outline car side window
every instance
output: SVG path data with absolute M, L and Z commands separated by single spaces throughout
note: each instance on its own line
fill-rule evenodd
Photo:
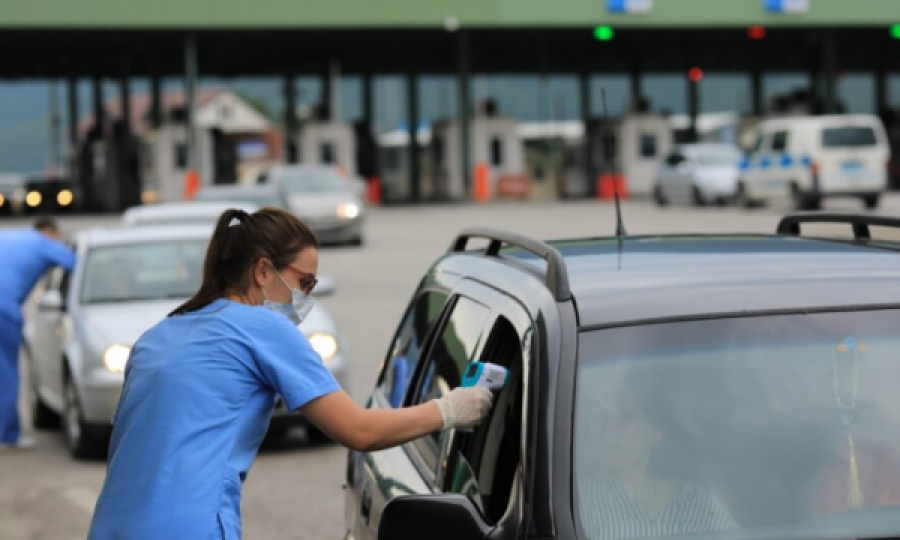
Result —
M 773 134 L 772 137 L 772 146 L 771 148 L 773 152 L 783 152 L 787 150 L 788 137 L 788 133 L 785 131 L 781 131 Z
M 382 373 L 378 388 L 385 396 L 393 408 L 402 406 L 407 390 L 419 360 L 422 349 L 429 331 L 443 310 L 447 297 L 443 291 L 427 290 L 413 300 L 398 330 Z
M 471 360 L 477 347 L 490 312 L 487 307 L 469 298 L 460 296 L 456 300 L 451 313 L 441 328 L 417 379 L 417 388 L 414 404 L 424 403 L 442 396 L 461 384 L 464 369 Z M 446 432 L 440 431 L 419 440 L 418 444 L 422 445 L 422 454 L 436 466 L 438 450 Z
M 478 505 L 488 520 L 494 523 L 498 522 L 506 512 L 511 498 L 514 478 L 521 459 L 520 452 L 522 436 L 523 369 L 524 361 L 520 337 L 514 326 L 506 318 L 498 317 L 488 336 L 480 361 L 505 366 L 509 371 L 509 378 L 505 387 L 495 395 L 493 408 L 483 422 L 472 433 L 458 432 L 451 452 L 444 484 L 445 491 L 466 494 Z
M 764 153 L 770 152 L 771 150 L 773 135 L 771 132 L 762 136 L 756 149 L 757 152 Z
M 673 153 L 668 156 L 666 160 L 667 166 L 671 167 L 675 167 L 681 163 L 685 161 L 685 157 L 678 153 Z

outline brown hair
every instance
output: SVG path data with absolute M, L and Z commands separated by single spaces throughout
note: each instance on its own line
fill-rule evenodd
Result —
M 56 221 L 53 217 L 49 216 L 41 216 L 35 220 L 33 225 L 34 229 L 39 231 L 46 230 L 57 232 L 59 231 L 58 225 Z
M 201 286 L 193 297 L 173 311 L 170 316 L 183 314 L 201 309 L 216 300 L 229 294 L 244 292 L 249 286 L 250 268 L 263 257 L 270 259 L 277 270 L 281 270 L 291 263 L 298 253 L 307 248 L 319 248 L 318 240 L 312 231 L 300 219 L 288 212 L 274 207 L 265 207 L 251 214 L 239 209 L 228 209 L 220 216 L 206 253 Z M 239 222 L 232 226 L 234 219 Z

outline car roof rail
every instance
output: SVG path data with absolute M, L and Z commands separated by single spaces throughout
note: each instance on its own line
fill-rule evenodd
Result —
M 800 236 L 800 225 L 806 223 L 816 223 L 851 224 L 855 239 L 871 239 L 869 226 L 878 226 L 894 228 L 900 228 L 900 218 L 871 214 L 823 212 L 794 212 L 783 217 L 777 226 L 777 234 Z
M 488 256 L 498 256 L 500 248 L 504 244 L 522 249 L 532 253 L 545 260 L 547 264 L 545 283 L 547 287 L 557 301 L 568 301 L 571 297 L 567 266 L 560 252 L 555 248 L 544 242 L 508 231 L 489 228 L 466 228 L 459 234 L 450 248 L 450 252 L 464 252 L 469 239 L 476 238 L 489 240 L 489 244 L 483 253 Z

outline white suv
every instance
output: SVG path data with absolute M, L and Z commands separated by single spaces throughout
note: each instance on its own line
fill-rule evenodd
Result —
M 876 208 L 880 196 L 887 186 L 887 165 L 890 155 L 887 137 L 881 121 L 873 115 L 834 115 L 830 116 L 789 117 L 762 121 L 755 129 L 755 142 L 747 157 L 742 161 L 737 197 L 745 206 L 790 197 L 798 209 L 817 209 L 824 197 L 860 197 L 867 208 Z

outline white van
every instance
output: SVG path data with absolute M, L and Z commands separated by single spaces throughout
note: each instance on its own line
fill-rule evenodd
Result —
M 774 199 L 790 198 L 798 209 L 817 209 L 824 197 L 860 197 L 867 208 L 876 208 L 881 194 L 887 187 L 887 165 L 890 155 L 887 137 L 880 119 L 872 115 L 834 115 L 830 116 L 789 117 L 762 121 L 754 130 L 755 141 L 747 156 L 742 162 L 737 194 L 738 201 L 746 206 L 764 203 Z

